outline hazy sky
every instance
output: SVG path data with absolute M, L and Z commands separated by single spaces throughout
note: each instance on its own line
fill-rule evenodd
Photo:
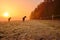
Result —
M 28 16 L 30 15 L 31 11 L 32 11 L 36 8 L 38 4 L 42 2 L 44 0 L 0 0 L 0 20 L 3 19 L 4 19 L 3 13 L 4 14 L 6 11 L 9 15 L 10 16 L 14 18 L 15 16 L 16 19 L 21 18 L 25 15 Z

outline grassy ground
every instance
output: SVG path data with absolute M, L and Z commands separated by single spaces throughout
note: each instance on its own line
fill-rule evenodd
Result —
M 4 22 L 0 22 L 0 40 L 60 40 L 60 21 L 56 20 L 53 21 L 49 20 L 29 20 L 31 21 L 27 21 L 23 22 L 22 21 L 18 21 Z

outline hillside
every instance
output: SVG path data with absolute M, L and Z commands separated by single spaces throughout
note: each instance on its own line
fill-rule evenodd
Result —
M 55 19 L 59 20 L 60 18 L 60 10 L 59 12 L 60 8 L 60 4 L 59 6 L 60 0 L 55 0 L 52 2 L 53 1 L 49 2 L 50 1 L 44 2 L 42 3 L 37 6 L 38 7 L 34 9 L 36 10 L 33 10 L 30 16 L 30 19 L 46 19 L 44 20 L 48 19 L 49 20 L 50 19 L 51 20 L 53 16 L 53 19 Z

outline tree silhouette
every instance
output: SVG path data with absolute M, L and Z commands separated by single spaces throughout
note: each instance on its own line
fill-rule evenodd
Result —
M 60 4 L 59 6 L 60 0 L 44 0 L 46 1 L 42 3 L 37 6 L 38 7 L 34 9 L 36 10 L 32 11 L 30 18 L 31 19 L 52 19 L 52 15 L 54 15 L 53 19 L 60 19 Z

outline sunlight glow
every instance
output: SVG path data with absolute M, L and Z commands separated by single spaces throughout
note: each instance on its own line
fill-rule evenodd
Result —
M 2 15 L 5 17 L 8 17 L 9 16 L 8 12 L 6 12 Z

